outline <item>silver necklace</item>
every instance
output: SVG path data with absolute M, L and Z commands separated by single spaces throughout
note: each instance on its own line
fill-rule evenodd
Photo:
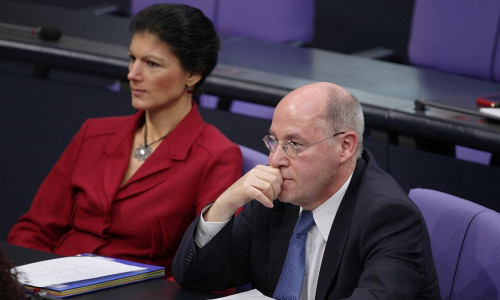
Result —
M 140 144 L 135 150 L 134 154 L 134 158 L 140 161 L 145 161 L 152 153 L 152 149 L 150 146 L 164 139 L 168 134 L 168 133 L 163 136 L 160 138 L 154 141 L 149 144 L 147 142 L 147 124 L 145 121 L 144 125 L 145 129 L 144 130 L 144 144 Z

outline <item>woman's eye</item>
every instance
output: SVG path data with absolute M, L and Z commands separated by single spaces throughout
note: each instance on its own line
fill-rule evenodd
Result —
M 151 61 L 148 61 L 147 64 L 149 67 L 157 67 L 160 65 L 156 63 Z
M 133 55 L 129 55 L 129 61 L 135 61 L 135 57 Z

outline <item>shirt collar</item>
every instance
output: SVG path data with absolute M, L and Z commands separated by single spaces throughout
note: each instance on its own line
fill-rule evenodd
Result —
M 341 202 L 345 194 L 350 182 L 352 178 L 352 172 L 350 176 L 346 181 L 340 189 L 325 202 L 312 211 L 314 220 L 317 227 L 321 235 L 326 242 L 328 238 L 332 225 Z M 303 210 L 301 206 L 300 212 Z

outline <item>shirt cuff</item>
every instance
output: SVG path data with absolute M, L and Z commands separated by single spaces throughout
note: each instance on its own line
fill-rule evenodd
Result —
M 203 217 L 204 213 L 210 208 L 212 204 L 208 204 L 202 211 L 197 227 L 195 238 L 195 242 L 198 247 L 201 248 L 207 244 L 229 221 L 230 219 L 226 221 L 222 222 L 206 222 Z

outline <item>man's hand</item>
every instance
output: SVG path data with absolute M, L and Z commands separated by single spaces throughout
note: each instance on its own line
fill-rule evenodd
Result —
M 267 207 L 273 208 L 273 200 L 277 198 L 281 191 L 283 180 L 280 170 L 269 166 L 259 165 L 248 172 L 231 186 L 222 194 L 220 195 L 204 216 L 204 220 L 210 222 L 220 222 L 228 220 L 238 209 L 250 201 L 254 199 L 258 201 Z

